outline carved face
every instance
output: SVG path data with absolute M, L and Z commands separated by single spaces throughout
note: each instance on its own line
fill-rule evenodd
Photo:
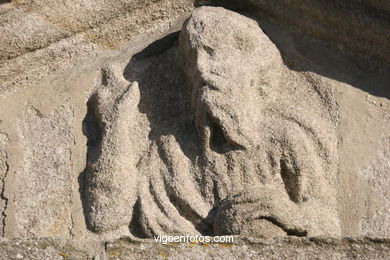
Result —
M 337 111 L 331 90 L 313 75 L 296 74 L 285 68 L 278 49 L 261 30 L 255 22 L 238 14 L 218 8 L 198 8 L 186 23 L 181 33 L 178 50 L 178 57 L 188 80 L 192 117 L 188 111 L 176 113 L 188 99 L 181 99 L 172 115 L 161 115 L 160 107 L 145 108 L 146 120 L 138 111 L 139 107 L 149 107 L 158 102 L 163 107 L 185 83 L 172 84 L 167 83 L 156 92 L 152 89 L 163 84 L 169 63 L 160 70 L 152 66 L 138 82 L 129 86 L 119 73 L 106 72 L 106 85 L 98 91 L 96 109 L 102 130 L 97 160 L 89 165 L 86 176 L 87 220 L 92 229 L 98 232 L 117 229 L 137 226 L 144 236 L 178 233 L 185 234 L 207 233 L 218 234 L 236 234 L 249 233 L 253 235 L 271 236 L 340 235 L 336 198 L 337 146 Z M 144 126 L 149 123 L 153 134 L 143 138 L 145 152 L 139 147 L 139 133 L 147 132 Z M 153 80 L 152 74 L 156 71 L 164 76 Z M 169 50 L 162 59 L 173 59 Z M 193 119 L 196 130 L 191 128 Z

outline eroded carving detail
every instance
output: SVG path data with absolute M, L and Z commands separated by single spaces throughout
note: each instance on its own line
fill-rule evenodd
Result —
M 254 21 L 235 13 L 219 8 L 204 8 L 196 9 L 184 26 L 177 51 L 179 60 L 187 81 L 167 82 L 163 75 L 171 69 L 175 46 L 162 55 L 167 64 L 158 64 L 158 57 L 145 61 L 134 61 L 133 66 L 124 76 L 133 83 L 126 82 L 117 67 L 106 70 L 104 85 L 92 99 L 91 104 L 101 135 L 94 155 L 89 156 L 86 178 L 86 193 L 87 221 L 92 231 L 103 232 L 129 225 L 135 235 L 148 237 L 158 234 L 228 234 L 251 233 L 255 235 L 272 236 L 269 231 L 273 229 L 277 235 L 313 236 L 320 235 L 341 235 L 336 206 L 337 136 L 336 105 L 330 89 L 325 87 L 311 74 L 296 75 L 284 67 L 279 51 Z M 165 87 L 166 91 L 161 97 L 153 96 L 153 88 Z M 140 138 L 143 131 L 150 131 L 145 140 Z M 165 105 L 158 107 L 161 99 Z M 155 115 L 159 108 L 161 115 Z M 149 107 L 152 102 L 157 107 Z

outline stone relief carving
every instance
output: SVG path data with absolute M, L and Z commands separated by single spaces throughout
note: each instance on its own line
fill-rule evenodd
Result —
M 338 161 L 337 148 L 337 107 L 331 88 L 313 74 L 297 74 L 286 68 L 278 50 L 254 20 L 221 8 L 203 7 L 195 10 L 184 26 L 177 45 L 153 57 L 132 60 L 124 72 L 114 65 L 104 69 L 102 85 L 89 102 L 90 113 L 86 121 L 95 131 L 90 137 L 88 163 L 85 178 L 84 204 L 88 228 L 98 233 L 128 227 L 136 237 L 149 237 L 159 234 L 253 234 L 263 236 L 311 236 L 326 235 L 337 236 L 341 234 L 336 202 Z M 170 73 L 181 76 L 164 77 Z M 160 97 L 154 93 L 163 93 Z

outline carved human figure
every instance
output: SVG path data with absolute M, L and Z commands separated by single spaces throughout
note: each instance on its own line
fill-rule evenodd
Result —
M 103 129 L 99 154 L 87 169 L 87 221 L 92 229 L 98 232 L 114 229 L 124 225 L 137 225 L 142 235 L 147 237 L 157 234 L 248 234 L 264 236 L 293 235 L 297 236 L 340 235 L 336 198 L 337 148 L 337 106 L 330 89 L 311 74 L 299 75 L 287 69 L 276 46 L 271 42 L 255 21 L 230 11 L 219 8 L 203 7 L 195 10 L 184 26 L 180 36 L 177 57 L 186 77 L 188 93 L 195 127 L 184 143 L 178 141 L 175 135 L 162 135 L 150 143 L 148 156 L 136 159 L 137 141 L 132 139 L 127 130 L 135 120 L 132 116 L 140 99 L 137 83 L 129 83 L 114 77 L 97 94 L 96 110 Z

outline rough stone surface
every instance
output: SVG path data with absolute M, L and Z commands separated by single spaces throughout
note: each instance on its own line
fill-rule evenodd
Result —
M 390 242 L 385 239 L 341 239 L 319 238 L 315 239 L 299 238 L 274 239 L 266 240 L 236 237 L 235 243 L 207 244 L 197 243 L 180 244 L 172 243 L 164 245 L 155 243 L 152 239 L 139 242 L 124 239 L 99 243 L 87 243 L 83 241 L 74 241 L 62 239 L 44 238 L 25 240 L 16 239 L 10 240 L 5 239 L 0 242 L 0 260 L 7 260 L 30 259 L 30 260 L 51 259 L 99 260 L 106 259 L 183 259 L 267 259 L 306 259 L 310 258 L 321 259 L 388 259 L 390 255 Z
M 0 217 L 0 232 L 1 236 L 4 236 L 5 218 L 5 211 L 7 204 L 7 200 L 4 196 L 4 186 L 5 178 L 8 172 L 7 157 L 6 149 L 9 141 L 7 135 L 0 133 L 0 180 L 1 186 L 0 190 L 1 194 L 0 203 L 0 210 L 2 213 Z
M 217 1 L 123 0 L 31 1 L 0 1 L 0 235 L 6 238 L 0 242 L 0 259 L 79 259 L 184 258 L 278 258 L 389 259 L 390 214 L 389 173 L 390 86 L 389 59 L 389 5 L 384 1 L 299 1 Z M 234 244 L 186 244 L 160 245 L 146 238 L 165 234 L 189 234 L 193 235 L 240 234 L 247 237 L 276 238 L 269 240 L 238 239 Z M 222 5 L 235 11 L 213 7 L 194 8 L 195 5 Z M 371 237 L 341 240 L 340 236 Z M 114 240 L 125 235 L 129 240 Z
M 390 53 L 389 49 L 390 39 L 390 3 L 384 0 L 380 1 L 372 0 L 348 0 L 344 1 L 308 0 L 294 2 L 287 0 L 234 0 L 227 3 L 235 2 L 239 6 L 248 9 L 259 17 L 264 17 L 271 19 L 275 22 L 300 30 L 316 38 L 323 40 L 336 46 L 341 49 L 353 50 L 365 55 L 367 55 L 383 61 L 390 62 Z
M 180 51 L 190 86 L 191 102 L 195 117 L 195 122 L 200 138 L 207 167 L 213 165 L 210 173 L 211 183 L 202 183 L 202 189 L 215 191 L 207 199 L 216 205 L 217 210 L 214 226 L 215 232 L 238 234 L 244 224 L 252 225 L 252 221 L 263 219 L 281 227 L 287 234 L 304 235 L 339 235 L 340 231 L 336 205 L 336 187 L 334 187 L 337 161 L 337 106 L 331 89 L 324 84 L 314 84 L 304 77 L 290 72 L 283 64 L 282 59 L 277 48 L 261 30 L 255 21 L 223 9 L 203 7 L 195 10 L 183 29 L 180 41 Z M 260 234 L 263 229 L 261 224 L 255 234 Z
M 366 177 L 369 184 L 377 193 L 378 191 L 380 197 L 383 202 L 383 207 L 378 211 L 376 211 L 372 217 L 366 215 L 366 219 L 362 220 L 361 227 L 363 234 L 367 236 L 381 236 L 386 237 L 390 232 L 390 206 L 389 202 L 390 194 L 390 183 L 387 178 L 390 171 L 390 161 L 388 160 L 390 157 L 390 136 L 384 136 L 381 141 L 378 156 L 374 159 L 370 165 L 362 169 L 362 174 Z
M 71 206 L 72 186 L 68 184 L 72 182 L 71 157 L 71 149 L 74 144 L 73 138 L 71 134 L 72 128 L 72 112 L 68 106 L 64 105 L 49 115 L 43 115 L 35 109 L 27 107 L 25 112 L 25 118 L 19 123 L 23 145 L 23 167 L 20 172 L 15 172 L 14 183 L 18 188 L 18 196 L 13 200 L 15 213 L 13 216 L 16 233 L 15 236 L 20 237 L 59 236 L 68 236 L 71 225 Z M 50 145 L 56 142 L 56 146 Z
M 250 239 L 240 240 L 238 237 L 236 243 L 232 244 L 179 244 L 157 245 L 153 242 L 145 243 L 133 243 L 125 241 L 116 241 L 112 243 L 108 242 L 106 252 L 108 259 L 128 259 L 132 258 L 153 259 L 191 259 L 299 259 L 387 259 L 390 254 L 389 240 L 351 239 L 338 240 L 334 239 L 285 239 L 263 240 Z
M 0 14 L 1 18 L 0 29 L 1 38 L 0 43 L 0 93 L 6 93 L 13 92 L 17 89 L 29 87 L 54 73 L 60 73 L 80 64 L 96 59 L 100 55 L 114 55 L 115 51 L 137 43 L 137 39 L 143 34 L 149 34 L 142 40 L 146 42 L 173 27 L 186 16 L 193 6 L 192 0 L 181 0 L 173 2 L 168 0 L 97 1 L 82 0 L 72 1 L 25 1 L 16 0 L 0 6 Z
M 103 259 L 104 253 L 103 246 L 97 243 L 95 244 L 90 244 L 80 241 L 72 241 L 63 239 L 49 238 L 38 238 L 29 240 L 11 239 L 13 240 L 3 239 L 0 242 L 0 260 L 11 260 L 26 259 L 35 260 L 41 259 L 60 260 L 64 259 L 81 260 Z
M 129 129 L 133 129 L 136 122 L 135 118 L 140 97 L 138 86 L 136 82 L 129 86 L 123 78 L 122 82 L 118 81 L 116 77 L 109 73 L 115 73 L 115 69 L 108 72 L 103 75 L 107 85 L 100 89 L 94 98 L 96 100 L 90 100 L 97 126 L 98 136 L 100 140 L 98 151 L 90 150 L 88 157 L 90 164 L 86 173 L 86 177 L 88 180 L 86 190 L 86 204 L 88 205 L 87 216 L 88 222 L 94 231 L 102 231 L 117 228 L 121 226 L 128 226 L 132 217 L 132 210 L 136 201 L 137 187 L 138 182 L 136 164 L 137 162 L 134 154 L 137 141 L 133 135 L 129 134 Z

